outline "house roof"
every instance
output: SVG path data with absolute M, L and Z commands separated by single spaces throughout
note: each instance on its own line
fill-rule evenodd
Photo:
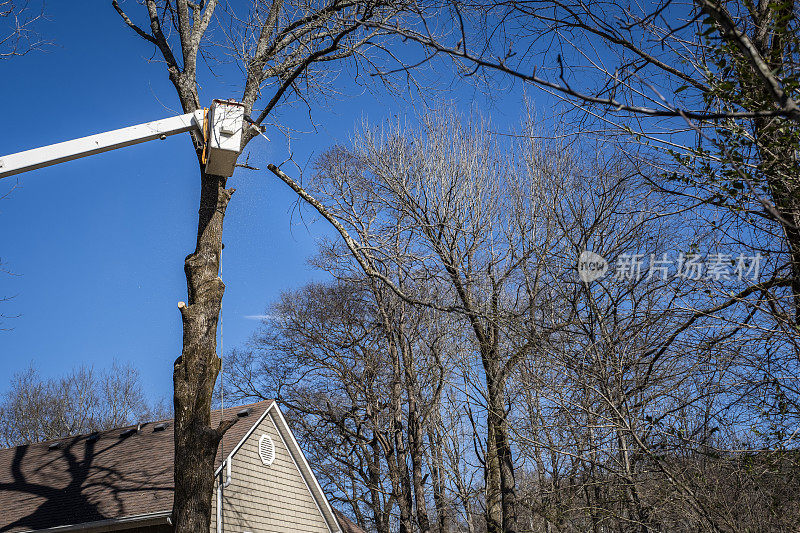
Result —
M 356 523 L 352 522 L 349 518 L 338 510 L 334 509 L 333 511 L 336 518 L 341 528 L 342 533 L 365 533 L 365 531 L 359 527 Z
M 133 426 L 0 450 L 0 533 L 18 533 L 62 526 L 170 513 L 172 505 L 173 492 L 174 424 L 169 419 Z M 246 408 L 250 412 L 226 432 L 215 459 L 217 468 L 274 402 L 269 400 L 212 412 L 212 428 L 223 418 L 232 418 Z M 351 522 L 338 513 L 336 517 L 345 533 L 363 533 Z

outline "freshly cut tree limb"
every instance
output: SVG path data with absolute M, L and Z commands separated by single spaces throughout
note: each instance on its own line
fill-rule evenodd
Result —
M 343 239 L 352 254 L 366 274 L 379 279 L 390 286 L 395 286 L 388 278 L 377 271 L 373 268 L 369 259 L 363 256 L 361 249 L 344 227 L 330 211 L 320 202 L 310 194 L 298 183 L 282 171 L 275 164 L 269 164 L 267 168 L 293 190 L 306 202 L 322 215 L 337 231 Z M 397 289 L 398 295 L 405 298 L 410 298 L 401 291 Z

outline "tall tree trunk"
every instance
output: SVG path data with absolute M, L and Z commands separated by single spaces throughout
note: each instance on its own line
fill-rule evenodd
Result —
M 404 336 L 401 330 L 398 335 L 402 358 L 404 382 L 408 405 L 407 409 L 409 453 L 411 464 L 411 471 L 414 503 L 416 514 L 416 520 L 420 533 L 430 533 L 430 521 L 427 510 L 423 474 L 423 427 L 418 400 L 421 396 L 413 348 Z M 400 312 L 400 329 L 406 321 L 405 313 Z
M 233 189 L 225 189 L 226 178 L 203 173 L 201 177 L 201 192 L 196 250 L 186 258 L 184 267 L 188 292 L 188 303 L 179 303 L 183 326 L 183 347 L 181 356 L 175 361 L 173 374 L 175 430 L 174 450 L 175 456 L 173 518 L 176 533 L 208 532 L 210 527 L 211 503 L 214 485 L 214 462 L 218 445 L 224 433 L 236 420 L 222 421 L 216 429 L 210 427 L 212 393 L 221 364 L 216 352 L 216 336 L 218 320 L 225 286 L 218 276 L 222 242 L 223 220 Z
M 415 506 L 417 522 L 420 533 L 430 533 L 430 521 L 427 510 L 427 506 L 425 498 L 425 490 L 422 471 L 423 461 L 423 438 L 422 425 L 419 419 L 419 414 L 417 410 L 417 403 L 415 399 L 409 398 L 409 438 Z
M 368 468 L 370 484 L 369 486 L 373 519 L 377 533 L 390 533 L 389 523 L 390 519 L 388 506 L 383 504 L 382 475 L 380 470 L 381 456 L 381 448 L 377 436 L 375 435 L 369 445 L 371 454 L 368 455 Z M 373 432 L 380 431 L 373 420 Z
M 494 489 L 499 491 L 501 523 L 502 533 L 516 533 L 516 495 L 515 476 L 505 403 L 505 378 L 499 368 L 500 364 L 496 357 L 484 359 L 487 385 L 487 399 L 488 403 L 487 424 L 490 437 L 489 441 L 494 447 L 494 462 L 493 466 L 497 471 L 492 474 L 492 481 L 495 485 Z M 489 453 L 487 444 L 487 454 Z
M 443 443 L 441 433 L 437 428 L 433 427 L 433 419 L 440 423 L 437 411 L 437 416 L 428 422 L 428 440 L 430 448 L 430 466 L 433 489 L 433 498 L 436 511 L 438 527 L 438 533 L 447 533 L 449 530 L 449 515 L 447 506 L 445 500 L 444 487 Z M 440 408 L 437 401 L 437 410 Z
M 761 168 L 765 175 L 771 197 L 780 219 L 779 223 L 783 231 L 791 266 L 793 302 L 795 319 L 795 324 L 800 324 L 800 163 L 797 158 L 797 126 L 781 118 L 756 120 L 756 136 L 760 150 Z
M 405 444 L 402 389 L 402 384 L 400 379 L 401 369 L 399 354 L 393 339 L 390 338 L 390 346 L 389 350 L 392 361 L 392 366 L 394 374 L 391 385 L 393 420 L 392 426 L 393 444 L 393 456 L 387 456 L 389 475 L 392 482 L 393 491 L 397 497 L 399 512 L 399 533 L 413 533 L 413 523 L 412 514 L 413 508 L 410 477 L 408 470 L 408 455 Z
M 392 371 L 390 386 L 392 417 L 390 451 L 387 455 L 387 469 L 392 486 L 392 490 L 398 504 L 399 512 L 399 533 L 413 533 L 413 505 L 411 483 L 408 467 L 408 453 L 405 441 L 403 405 L 403 385 L 402 381 L 403 369 L 401 360 L 400 347 L 402 340 L 402 332 L 398 334 L 393 319 L 387 311 L 386 297 L 377 287 L 374 279 L 371 279 L 371 289 L 375 298 L 384 330 Z
M 414 531 L 413 524 L 413 498 L 411 485 L 411 478 L 408 467 L 408 452 L 405 442 L 405 436 L 403 430 L 402 412 L 398 406 L 398 414 L 395 420 L 396 426 L 394 430 L 395 434 L 395 470 L 399 488 L 398 499 L 400 511 L 400 533 L 411 533 Z
M 487 439 L 484 463 L 485 493 L 486 505 L 486 525 L 487 533 L 502 533 L 502 504 L 500 466 L 499 459 L 497 452 L 496 437 L 493 418 L 491 415 L 487 415 Z

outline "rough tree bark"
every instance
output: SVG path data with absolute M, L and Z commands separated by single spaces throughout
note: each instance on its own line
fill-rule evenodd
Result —
M 235 189 L 226 189 L 226 178 L 203 173 L 201 175 L 201 192 L 196 250 L 186 258 L 184 266 L 187 281 L 188 303 L 179 302 L 183 325 L 183 348 L 181 356 L 175 361 L 173 374 L 175 423 L 175 460 L 174 479 L 176 488 L 173 505 L 173 520 L 176 532 L 208 531 L 210 527 L 211 505 L 214 483 L 214 462 L 219 442 L 226 431 L 236 420 L 221 421 L 216 429 L 211 428 L 211 405 L 213 390 L 222 363 L 216 352 L 216 337 L 218 321 L 225 286 L 218 274 L 222 242 L 223 222 L 227 205 Z
M 502 364 L 494 347 L 481 346 L 481 350 L 487 389 L 487 431 L 488 435 L 486 452 L 487 532 L 516 533 L 516 513 L 517 500 L 515 476 L 506 409 L 506 377 L 502 370 Z
M 370 280 L 373 293 L 378 303 L 379 316 L 385 331 L 388 351 L 392 368 L 391 389 L 392 429 L 392 437 L 391 452 L 387 454 L 388 472 L 399 511 L 399 533 L 413 533 L 413 509 L 411 485 L 408 470 L 408 451 L 405 445 L 402 385 L 402 365 L 400 359 L 400 351 L 398 347 L 400 335 L 393 326 L 391 319 L 382 304 L 383 300 L 382 294 L 375 284 L 374 280 Z
M 214 463 L 218 446 L 224 434 L 237 420 L 222 420 L 215 429 L 211 427 L 211 404 L 214 386 L 221 367 L 221 361 L 216 352 L 217 327 L 225 286 L 219 275 L 223 225 L 226 209 L 234 190 L 226 188 L 226 178 L 206 173 L 202 162 L 203 138 L 197 131 L 191 134 L 200 169 L 200 201 L 195 252 L 186 257 L 184 267 L 187 284 L 187 302 L 179 302 L 183 331 L 182 355 L 175 360 L 173 372 L 173 397 L 175 430 L 174 447 L 174 477 L 173 524 L 176 533 L 191 533 L 210 530 L 214 476 Z M 201 39 L 210 22 L 216 3 L 212 0 L 205 7 L 205 11 L 192 8 L 193 16 L 189 13 L 190 5 L 184 0 L 176 5 L 183 65 L 179 65 L 162 30 L 156 1 L 148 0 L 146 4 L 150 21 L 151 34 L 144 33 L 124 14 L 116 1 L 112 4 L 128 25 L 144 38 L 158 47 L 166 61 L 170 80 L 175 88 L 184 112 L 193 112 L 200 108 L 196 77 L 196 61 Z

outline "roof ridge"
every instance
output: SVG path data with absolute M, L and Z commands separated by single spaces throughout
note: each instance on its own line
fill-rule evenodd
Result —
M 154 425 L 161 423 L 174 421 L 174 415 L 173 417 L 146 421 L 85 433 L 81 433 L 62 437 L 12 446 L 8 446 L 0 447 L 0 450 L 5 450 L 27 446 L 32 446 L 49 445 L 59 442 L 74 441 L 76 442 L 81 439 L 85 439 L 93 435 L 103 435 L 120 431 L 132 428 L 139 426 Z M 270 399 L 265 399 L 254 402 L 223 408 L 224 412 L 252 407 L 266 403 L 271 403 L 276 400 Z M 213 409 L 212 407 L 211 414 L 212 417 L 221 410 L 219 408 Z

